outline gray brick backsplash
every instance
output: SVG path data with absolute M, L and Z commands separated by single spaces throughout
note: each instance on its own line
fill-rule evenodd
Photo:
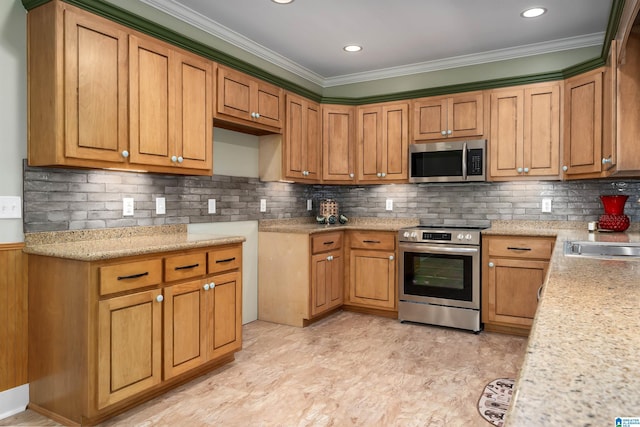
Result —
M 255 178 L 220 176 L 206 177 L 192 176 L 186 177 L 139 173 L 28 167 L 24 162 L 24 231 L 28 232 L 153 225 L 274 219 L 316 216 L 321 199 L 330 198 L 338 201 L 341 213 L 350 216 L 376 216 L 384 218 L 420 218 L 423 222 L 453 224 L 462 222 L 480 225 L 489 220 L 551 220 L 588 221 L 597 220 L 603 209 L 598 195 L 620 193 L 630 195 L 624 211 L 635 222 L 640 221 L 640 180 L 594 180 L 559 182 L 514 182 L 458 184 L 404 184 L 364 186 L 308 185 L 273 182 L 264 183 Z M 122 197 L 134 197 L 135 213 L 133 217 L 122 217 Z M 156 197 L 166 197 L 166 214 L 158 216 L 155 212 Z M 552 213 L 541 213 L 540 206 L 542 197 L 552 197 Z M 208 214 L 206 201 L 211 198 L 217 199 L 217 214 Z M 258 212 L 261 197 L 267 199 L 267 212 Z M 385 211 L 385 200 L 393 199 L 394 211 Z M 310 212 L 306 210 L 306 199 L 313 199 L 314 209 Z

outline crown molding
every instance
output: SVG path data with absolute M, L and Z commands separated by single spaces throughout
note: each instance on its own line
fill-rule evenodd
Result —
M 204 32 L 214 36 L 283 69 L 301 77 L 317 85 L 322 87 L 325 79 L 320 75 L 259 44 L 252 40 L 193 10 L 183 6 L 171 0 L 141 0 L 139 1 L 161 11 Z

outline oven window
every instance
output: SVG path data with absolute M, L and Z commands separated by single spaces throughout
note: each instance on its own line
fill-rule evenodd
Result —
M 404 256 L 404 295 L 417 295 L 427 297 L 443 298 L 464 301 L 472 301 L 472 257 L 464 255 L 433 254 L 406 252 Z

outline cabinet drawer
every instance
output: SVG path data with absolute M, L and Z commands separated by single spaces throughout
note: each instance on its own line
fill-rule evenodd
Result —
M 240 268 L 242 263 L 242 246 L 234 247 L 214 250 L 208 253 L 208 273 L 212 274 L 225 271 L 235 270 Z
M 391 251 L 395 250 L 395 233 L 374 232 L 352 231 L 350 234 L 350 247 L 358 249 L 389 250 Z
M 332 250 L 339 249 L 342 247 L 343 233 L 341 232 L 332 232 L 330 233 L 322 233 L 317 235 L 313 235 L 311 239 L 312 241 L 312 254 L 315 254 Z
M 160 258 L 157 259 L 118 264 L 100 267 L 100 295 L 103 295 L 120 292 L 141 288 L 158 284 L 162 282 L 162 263 Z
M 177 280 L 186 279 L 204 275 L 206 274 L 206 255 L 205 251 L 200 253 L 197 253 L 167 257 L 165 259 L 165 282 L 169 282 Z
M 546 259 L 550 259 L 554 244 L 556 238 L 545 238 L 525 236 L 519 236 L 515 237 L 490 237 L 488 241 L 490 256 L 509 257 L 527 258 Z

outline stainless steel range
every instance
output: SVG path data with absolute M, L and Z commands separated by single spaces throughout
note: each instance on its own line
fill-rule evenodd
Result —
M 398 316 L 401 321 L 409 321 L 465 329 L 477 332 L 481 330 L 480 313 L 480 287 L 481 227 L 422 226 L 404 228 L 399 231 L 399 299 Z

